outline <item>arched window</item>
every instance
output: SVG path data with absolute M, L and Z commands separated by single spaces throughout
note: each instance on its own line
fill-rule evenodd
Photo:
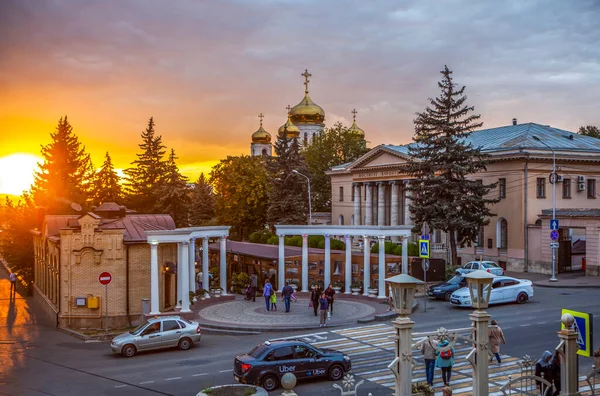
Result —
M 542 226 L 542 221 L 543 220 L 539 219 L 537 221 L 536 219 L 535 225 L 538 226 Z
M 507 249 L 508 243 L 508 230 L 507 223 L 506 219 L 502 218 L 498 220 L 497 227 L 497 247 L 500 249 Z
M 267 156 L 267 149 L 265 148 L 263 148 L 262 153 L 263 156 Z
M 339 215 L 338 220 L 339 225 L 344 225 L 344 217 L 343 215 Z

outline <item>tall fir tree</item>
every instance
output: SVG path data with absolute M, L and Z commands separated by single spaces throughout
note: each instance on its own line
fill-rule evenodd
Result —
M 99 205 L 105 202 L 114 202 L 121 203 L 123 198 L 122 188 L 120 182 L 120 178 L 114 169 L 114 167 L 110 156 L 107 151 L 105 155 L 105 160 L 100 170 L 96 172 L 94 193 L 94 204 Z
M 166 173 L 158 191 L 158 197 L 154 211 L 158 213 L 165 213 L 170 215 L 174 220 L 177 227 L 184 227 L 189 226 L 189 210 L 191 203 L 191 198 L 190 189 L 187 184 L 188 178 L 180 174 L 176 161 L 178 159 L 173 148 L 171 151 L 166 166 Z
M 31 189 L 31 196 L 36 206 L 44 207 L 47 214 L 60 214 L 73 213 L 70 205 L 74 202 L 84 207 L 88 206 L 92 192 L 94 172 L 89 154 L 85 152 L 85 147 L 80 142 L 66 116 L 59 120 L 55 132 L 51 133 L 51 142 L 41 148 L 41 153 L 44 159 L 35 175 L 34 183 Z
M 481 127 L 480 115 L 472 114 L 474 107 L 466 105 L 465 87 L 459 88 L 453 81 L 451 72 L 446 65 L 441 73 L 443 77 L 438 84 L 441 91 L 440 97 L 428 100 L 430 104 L 423 113 L 418 113 L 414 122 L 415 128 L 414 143 L 409 146 L 410 158 L 406 166 L 407 173 L 414 177 L 409 188 L 411 196 L 410 210 L 411 216 L 418 228 L 426 221 L 431 229 L 446 231 L 450 238 L 452 264 L 457 264 L 457 239 L 461 247 L 476 240 L 480 228 L 490 223 L 489 217 L 494 216 L 489 207 L 499 200 L 485 197 L 496 184 L 484 184 L 480 181 L 468 177 L 486 170 L 488 156 L 465 140 L 475 129 Z
M 127 205 L 131 208 L 143 213 L 147 213 L 152 211 L 159 197 L 160 191 L 160 187 L 167 172 L 167 161 L 164 160 L 166 146 L 162 142 L 162 135 L 156 135 L 155 128 L 155 124 L 152 117 L 148 120 L 148 126 L 141 135 L 142 142 L 139 146 L 141 152 L 136 155 L 138 159 L 130 163 L 135 166 L 124 170 L 125 176 L 125 192 Z
M 212 187 L 208 182 L 203 172 L 201 173 L 198 179 L 194 184 L 192 193 L 190 213 L 190 226 L 201 226 L 209 224 L 215 216 L 214 203 L 215 199 Z

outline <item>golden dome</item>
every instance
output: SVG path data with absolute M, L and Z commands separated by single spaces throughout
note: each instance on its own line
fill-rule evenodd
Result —
M 351 112 L 353 115 L 353 123 L 347 132 L 352 133 L 359 135 L 359 136 L 364 139 L 365 135 L 365 134 L 364 130 L 358 127 L 356 123 L 356 116 L 357 112 L 354 108 L 352 112 Z
M 309 95 L 308 85 L 309 80 L 308 78 L 312 76 L 306 69 L 305 72 L 301 74 L 305 79 L 304 86 L 305 84 L 305 96 L 302 101 L 291 109 L 290 112 L 291 119 L 293 123 L 310 124 L 323 124 L 325 117 L 325 113 L 323 109 L 312 101 Z
M 264 116 L 261 112 L 258 116 L 260 120 L 260 126 L 258 130 L 252 134 L 252 142 L 254 143 L 258 143 L 269 144 L 271 141 L 271 136 L 263 127 L 263 120 Z
M 288 114 L 288 118 L 286 123 L 280 127 L 278 131 L 279 135 L 283 135 L 285 132 L 288 139 L 298 138 L 300 136 L 300 132 L 299 128 L 292 123 L 290 114 Z

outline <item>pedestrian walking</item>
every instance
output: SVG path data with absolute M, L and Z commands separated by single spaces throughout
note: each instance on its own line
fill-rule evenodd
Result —
M 501 359 L 499 354 L 500 350 L 500 342 L 506 345 L 506 340 L 502 330 L 496 321 L 492 320 L 488 330 L 488 334 L 491 353 L 493 353 L 497 360 L 498 364 L 501 364 Z M 494 359 L 491 357 L 490 362 Z
M 11 271 L 10 276 L 9 274 L 10 286 L 10 293 L 12 294 L 16 293 L 16 285 L 17 277 L 16 273 L 15 273 Z
M 542 378 L 552 383 L 552 360 L 553 356 L 550 351 L 546 350 L 542 355 L 542 357 L 536 362 L 535 369 L 535 376 Z M 544 383 L 538 380 L 536 382 L 541 394 L 544 395 L 548 386 Z
M 251 294 L 253 302 L 257 301 L 256 300 L 257 279 L 256 273 L 255 275 L 254 273 L 250 275 L 250 280 Z
M 196 276 L 196 286 L 197 290 L 199 290 L 203 288 L 203 272 L 201 271 L 199 271 Z
M 267 279 L 266 278 L 265 283 L 263 289 L 263 294 L 262 294 L 265 300 L 266 306 L 267 311 L 270 311 L 271 297 L 271 296 L 275 294 L 274 290 L 269 280 Z
M 426 377 L 427 383 L 433 387 L 434 372 L 435 368 L 436 354 L 435 348 L 433 347 L 433 343 L 437 343 L 436 341 L 428 338 L 421 344 L 421 353 L 423 354 L 425 363 Z
M 552 361 L 552 382 L 554 387 L 554 391 L 552 396 L 559 396 L 561 389 L 561 363 L 559 351 L 555 351 L 554 357 Z
M 391 285 L 388 290 L 388 296 L 387 301 L 388 305 L 387 312 L 394 310 L 392 292 Z
M 330 284 L 326 290 L 324 292 L 328 300 L 329 308 L 330 313 L 333 314 L 333 308 L 334 296 L 336 292 L 333 288 L 331 284 Z
M 445 386 L 449 386 L 451 377 L 452 368 L 454 364 L 454 348 L 450 346 L 448 340 L 441 340 L 437 345 L 436 356 L 437 354 L 436 362 L 436 366 L 440 368 L 442 372 L 442 379 Z
M 276 306 L 277 298 L 276 293 L 273 293 L 270 297 L 271 307 L 271 311 L 277 311 L 277 304 Z
M 282 294 L 282 298 L 284 302 L 285 306 L 285 312 L 288 313 L 290 312 L 290 300 L 292 295 L 294 291 L 292 287 L 291 288 L 290 283 L 289 280 L 283 288 L 281 294 Z
M 318 285 L 315 285 L 312 291 L 311 290 L 310 303 L 312 306 L 314 311 L 314 315 L 317 316 L 317 312 L 319 308 L 319 301 L 321 294 L 320 289 Z
M 323 292 L 319 300 L 320 312 L 320 327 L 327 327 L 326 322 L 327 318 L 327 314 L 329 306 L 329 301 L 326 294 L 324 293 Z

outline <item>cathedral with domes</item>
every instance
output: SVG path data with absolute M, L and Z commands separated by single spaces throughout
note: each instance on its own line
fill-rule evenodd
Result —
M 312 75 L 306 70 L 300 75 L 304 77 L 305 93 L 304 98 L 296 106 L 292 107 L 288 106 L 288 115 L 287 120 L 278 130 L 277 134 L 278 138 L 285 134 L 288 139 L 297 138 L 301 147 L 307 147 L 316 135 L 323 133 L 325 126 L 325 113 L 324 109 L 312 101 L 309 95 L 309 79 Z M 272 156 L 272 147 L 271 134 L 264 129 L 262 120 L 264 116 L 259 113 L 260 124 L 259 129 L 252 134 L 251 151 L 251 156 Z M 354 132 L 364 138 L 365 134 L 363 130 L 356 125 L 356 110 L 353 110 L 353 123 L 348 132 Z

